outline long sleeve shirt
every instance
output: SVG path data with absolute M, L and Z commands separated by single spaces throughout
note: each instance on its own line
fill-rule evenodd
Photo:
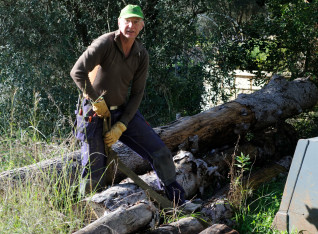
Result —
M 98 99 L 102 94 L 108 106 L 125 106 L 124 112 L 120 120 L 122 122 L 127 126 L 129 122 L 135 114 L 139 106 L 143 96 L 148 73 L 149 59 L 148 53 L 141 43 L 137 40 L 135 40 L 128 57 L 125 57 L 120 40 L 120 32 L 118 29 L 117 31 L 105 34 L 96 39 L 79 58 L 72 69 L 70 74 L 77 86 L 93 100 Z M 93 84 L 91 84 L 88 77 L 88 73 L 93 70 L 96 65 L 100 65 L 100 66 Z M 131 87 L 129 96 L 128 98 L 129 87 Z

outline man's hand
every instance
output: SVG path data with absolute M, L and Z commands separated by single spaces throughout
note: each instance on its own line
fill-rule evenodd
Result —
M 92 103 L 93 108 L 93 112 L 94 110 L 98 116 L 99 117 L 101 118 L 106 117 L 110 117 L 110 112 L 104 100 L 105 99 L 97 99 L 96 101 Z
M 123 123 L 118 121 L 112 126 L 111 130 L 107 132 L 104 138 L 104 141 L 107 146 L 110 147 L 119 139 L 122 134 L 127 128 Z

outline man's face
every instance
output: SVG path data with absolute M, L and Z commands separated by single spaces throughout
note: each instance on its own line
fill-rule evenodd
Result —
M 126 37 L 128 39 L 134 39 L 138 36 L 139 32 L 143 29 L 144 25 L 144 21 L 140 18 L 136 17 L 131 17 L 133 18 L 119 18 L 118 21 L 119 30 L 121 31 L 122 35 Z

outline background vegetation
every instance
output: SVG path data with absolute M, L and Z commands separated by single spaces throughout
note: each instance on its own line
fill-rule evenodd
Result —
M 141 108 L 148 120 L 155 126 L 174 119 L 176 112 L 185 115 L 192 115 L 201 111 L 202 95 L 207 95 L 211 101 L 227 100 L 228 96 L 223 90 L 226 85 L 233 85 L 233 70 L 238 68 L 256 72 L 261 79 L 262 70 L 277 73 L 290 72 L 292 78 L 310 75 L 315 78 L 317 74 L 317 9 L 317 1 L 307 2 L 303 0 L 290 1 L 280 0 L 221 0 L 211 1 L 199 0 L 179 1 L 165 0 L 137 1 L 128 2 L 139 4 L 143 7 L 146 19 L 146 26 L 141 38 L 150 54 L 150 69 L 146 92 Z M 125 6 L 125 1 L 100 0 L 94 1 L 76 1 L 64 0 L 58 1 L 42 0 L 22 1 L 2 0 L 0 4 L 0 42 L 0 87 L 1 91 L 0 106 L 2 124 L 10 121 L 13 125 L 3 124 L 1 131 L 8 131 L 9 126 L 14 129 L 26 129 L 32 124 L 47 137 L 68 133 L 77 97 L 78 91 L 69 75 L 71 68 L 79 56 L 92 41 L 101 34 L 117 29 L 117 18 L 121 8 Z M 203 85 L 203 81 L 208 82 L 213 88 L 206 94 Z M 36 126 L 31 122 L 38 121 Z
M 315 82 L 317 77 L 318 47 L 317 37 L 318 1 L 296 0 L 292 1 L 282 0 L 136 0 L 129 1 L 99 0 L 62 0 L 58 1 L 44 0 L 0 0 L 0 9 L 0 172 L 6 170 L 40 161 L 66 152 L 74 146 L 69 137 L 78 95 L 78 90 L 69 75 L 70 70 L 77 59 L 93 39 L 104 33 L 117 29 L 117 20 L 120 10 L 128 3 L 142 5 L 146 19 L 146 25 L 140 37 L 150 55 L 150 68 L 146 91 L 141 107 L 142 112 L 153 126 L 162 125 L 174 119 L 177 113 L 184 115 L 192 115 L 202 111 L 206 97 L 214 103 L 227 100 L 230 94 L 225 91 L 226 86 L 234 86 L 233 79 L 234 69 L 249 70 L 257 75 L 255 82 L 264 83 L 264 71 L 282 74 L 288 73 L 291 79 L 308 75 Z M 15 231 L 36 233 L 43 232 L 62 232 L 74 230 L 83 225 L 80 213 L 75 214 L 72 208 L 74 187 L 68 187 L 64 191 L 55 190 L 53 180 L 49 179 L 41 188 L 26 187 L 20 190 L 10 190 L 0 198 L 0 225 L 0 232 L 10 232 Z M 288 121 L 296 127 L 302 137 L 317 136 L 317 112 L 314 110 Z M 256 223 L 254 227 L 242 225 L 241 230 L 262 230 Z M 48 216 L 44 219 L 29 214 L 41 214 L 42 211 Z M 49 200 L 51 205 L 47 210 L 41 210 Z M 209 83 L 211 90 L 205 90 L 203 83 Z M 54 225 L 45 227 L 45 223 L 53 220 Z M 280 189 L 275 198 L 280 200 L 282 189 Z M 52 198 L 49 188 L 58 193 Z M 29 225 L 37 218 L 38 225 Z M 252 219 L 244 214 L 241 218 Z M 266 204 L 259 207 L 271 207 Z

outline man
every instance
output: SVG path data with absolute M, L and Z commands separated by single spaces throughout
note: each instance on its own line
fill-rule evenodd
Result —
M 82 176 L 86 184 L 91 184 L 95 189 L 100 189 L 105 185 L 102 178 L 106 167 L 106 158 L 103 144 L 110 146 L 119 140 L 150 162 L 164 186 L 168 198 L 175 201 L 179 205 L 184 203 L 184 190 L 176 181 L 176 173 L 171 153 L 159 137 L 147 123 L 144 118 L 138 110 L 144 91 L 148 70 L 149 58 L 148 53 L 137 37 L 144 26 L 144 16 L 140 7 L 136 5 L 127 5 L 121 12 L 118 21 L 119 30 L 102 35 L 94 41 L 80 57 L 71 71 L 71 76 L 76 84 L 82 91 L 86 97 L 83 101 L 77 115 L 77 121 L 79 131 L 77 135 L 82 141 L 82 162 L 84 169 Z M 103 117 L 111 117 L 111 129 L 103 136 Z M 96 79 L 90 81 L 88 74 L 97 73 L 91 76 Z M 129 87 L 131 88 L 128 100 L 127 99 Z M 93 70 L 98 65 L 98 70 Z

